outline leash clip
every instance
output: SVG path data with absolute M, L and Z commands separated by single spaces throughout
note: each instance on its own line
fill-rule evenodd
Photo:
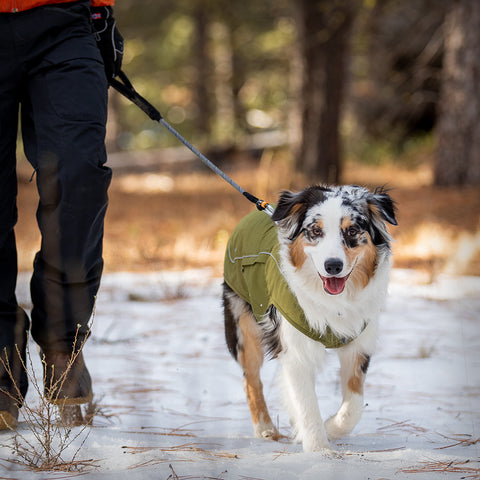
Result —
M 270 216 L 272 216 L 274 211 L 273 207 L 267 202 L 263 200 L 258 200 L 256 203 L 257 209 L 266 213 Z

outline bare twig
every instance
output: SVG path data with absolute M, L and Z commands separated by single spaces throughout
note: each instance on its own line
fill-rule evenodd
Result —
M 451 437 L 441 434 L 439 434 L 440 436 L 449 440 L 453 440 L 456 442 L 454 443 L 446 446 L 438 447 L 435 448 L 436 450 L 445 449 L 453 447 L 460 445 L 465 446 L 469 446 L 474 445 L 480 442 L 480 438 L 473 439 L 470 435 L 457 435 L 453 437 Z
M 419 466 L 414 466 L 401 469 L 400 471 L 404 473 L 432 473 L 436 472 L 440 473 L 449 472 L 467 475 L 463 478 L 476 479 L 480 479 L 480 467 L 470 467 L 465 465 L 471 461 L 467 460 L 462 462 L 458 461 L 452 461 L 448 462 L 442 461 L 431 461 L 421 462 Z
M 380 427 L 376 430 L 380 431 L 393 430 L 397 430 L 406 431 L 412 433 L 425 433 L 428 431 L 426 428 L 410 423 L 409 424 L 410 420 L 398 421 L 398 422 L 387 419 L 382 419 L 392 422 L 391 424 Z
M 77 460 L 77 456 L 84 445 L 88 435 L 87 428 L 93 419 L 94 414 L 90 411 L 86 422 L 82 423 L 81 428 L 76 432 L 72 429 L 78 425 L 78 415 L 74 415 L 71 421 L 65 422 L 66 416 L 66 408 L 59 398 L 61 389 L 68 376 L 73 364 L 83 348 L 86 338 L 80 344 L 78 349 L 78 328 L 77 330 L 71 356 L 67 364 L 66 369 L 56 381 L 50 380 L 51 385 L 47 385 L 47 366 L 45 362 L 45 357 L 42 358 L 43 376 L 40 381 L 36 375 L 27 340 L 26 355 L 26 363 L 23 359 L 19 347 L 15 344 L 15 353 L 19 359 L 21 367 L 26 373 L 31 386 L 37 394 L 38 405 L 31 405 L 23 399 L 19 386 L 15 379 L 6 350 L 5 357 L 0 354 L 0 362 L 10 379 L 13 386 L 13 392 L 4 392 L 16 403 L 23 406 L 22 411 L 28 430 L 33 438 L 28 437 L 14 428 L 10 428 L 14 434 L 11 445 L 18 458 L 12 462 L 24 465 L 33 470 L 46 471 L 78 471 L 88 466 L 94 466 L 94 460 Z M 84 436 L 79 446 L 68 459 L 64 458 L 67 449 L 73 445 L 82 435 Z M 69 411 L 74 414 L 79 412 Z M 60 404 L 59 408 L 54 404 Z

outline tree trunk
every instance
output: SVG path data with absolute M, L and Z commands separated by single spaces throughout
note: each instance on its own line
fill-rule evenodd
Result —
M 331 0 L 300 0 L 299 5 L 299 29 L 303 63 L 302 108 L 302 135 L 300 151 L 297 160 L 297 165 L 302 172 L 313 179 L 328 183 L 338 183 L 341 171 L 340 156 L 340 142 L 339 127 L 345 80 L 345 66 L 351 29 L 356 10 L 357 1 Z
M 211 129 L 212 109 L 210 101 L 209 89 L 211 81 L 212 70 L 208 48 L 208 33 L 209 21 L 206 2 L 202 1 L 198 1 L 195 5 L 194 10 L 195 34 L 195 41 L 193 47 L 193 57 L 195 65 L 196 74 L 195 89 L 195 95 L 198 111 L 196 126 L 197 131 L 200 133 L 204 140 L 208 141 L 211 133 Z
M 233 43 L 230 29 L 223 23 L 217 22 L 212 25 L 213 55 L 214 64 L 215 98 L 216 102 L 214 138 L 215 142 L 226 145 L 234 144 L 235 130 L 235 103 L 231 80 L 233 76 Z
M 480 42 L 480 2 L 476 0 L 457 0 L 445 20 L 445 52 L 440 104 L 439 121 L 437 128 L 437 145 L 435 169 L 435 184 L 440 185 L 480 185 L 480 57 L 478 49 Z

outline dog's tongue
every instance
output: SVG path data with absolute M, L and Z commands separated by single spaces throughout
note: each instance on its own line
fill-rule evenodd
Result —
M 329 278 L 324 278 L 324 286 L 328 293 L 332 294 L 330 295 L 335 295 L 340 294 L 343 290 L 348 277 L 339 278 L 335 277 L 327 277 Z

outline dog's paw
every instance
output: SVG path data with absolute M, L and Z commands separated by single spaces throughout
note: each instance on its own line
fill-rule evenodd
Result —
M 258 438 L 262 438 L 264 439 L 278 441 L 280 437 L 280 435 L 278 431 L 274 425 L 272 424 L 268 425 L 264 424 L 259 425 L 255 426 L 255 436 Z
M 362 412 L 362 405 L 363 401 L 361 395 L 355 395 L 349 402 L 344 402 L 338 412 L 327 420 L 325 423 L 325 429 L 330 440 L 336 440 L 349 434 L 350 434 L 361 418 Z
M 271 440 L 278 441 L 280 435 L 279 434 L 279 433 L 275 427 L 273 427 L 273 428 L 265 430 L 261 433 L 262 437 L 266 439 Z
M 357 418 L 353 418 L 348 415 L 342 415 L 338 413 L 330 418 L 325 422 L 325 429 L 327 433 L 328 438 L 332 441 L 337 440 L 351 433 L 357 422 Z
M 315 441 L 313 442 L 303 442 L 302 447 L 303 445 L 303 451 L 307 453 L 309 452 L 313 452 L 317 453 L 326 458 L 339 459 L 343 458 L 343 455 L 339 452 L 331 448 L 330 444 L 327 442 Z
M 337 440 L 345 435 L 344 429 L 338 422 L 338 418 L 334 415 L 328 419 L 325 423 L 325 428 L 328 437 L 331 442 Z
M 318 453 L 324 457 L 330 459 L 343 459 L 344 455 L 340 452 L 337 451 L 330 448 L 326 449 L 322 449 L 316 452 Z
M 326 454 L 327 451 L 332 451 L 329 443 L 327 439 L 315 438 L 304 438 L 302 445 L 304 452 L 322 452 L 322 454 Z

